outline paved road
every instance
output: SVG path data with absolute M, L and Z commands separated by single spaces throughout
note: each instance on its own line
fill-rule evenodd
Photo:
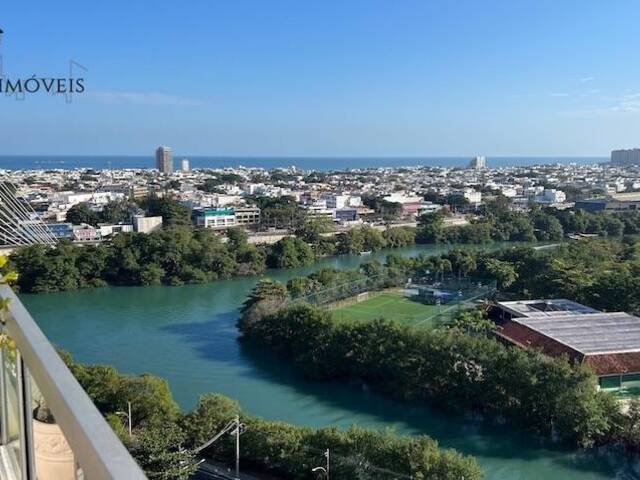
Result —
M 230 469 L 224 465 L 220 464 L 215 464 L 208 462 L 204 462 L 199 465 L 198 470 L 191 478 L 191 480 L 236 480 L 234 469 Z M 251 474 L 240 472 L 240 480 L 278 480 L 278 478 L 271 475 L 262 475 L 258 476 L 253 473 Z

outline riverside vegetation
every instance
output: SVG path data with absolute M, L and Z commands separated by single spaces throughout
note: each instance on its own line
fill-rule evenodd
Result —
M 587 233 L 605 236 L 640 233 L 640 211 L 620 214 L 575 212 L 536 208 L 529 213 L 510 212 L 505 205 L 497 201 L 487 205 L 469 225 L 445 227 L 443 213 L 422 216 L 417 227 L 391 227 L 382 232 L 368 226 L 357 227 L 331 237 L 326 235 L 329 225 L 325 222 L 308 218 L 300 220 L 295 229 L 295 236 L 286 237 L 271 246 L 257 246 L 248 243 L 246 233 L 238 228 L 229 230 L 226 242 L 210 230 L 192 229 L 189 209 L 170 199 L 150 197 L 143 202 L 148 214 L 162 215 L 166 228 L 149 234 L 123 233 L 100 245 L 81 246 L 62 241 L 55 250 L 39 245 L 22 247 L 11 255 L 10 268 L 17 270 L 20 276 L 16 286 L 23 292 L 48 292 L 108 285 L 142 285 L 200 283 L 242 275 L 251 275 L 263 272 L 267 268 L 289 268 L 309 265 L 322 256 L 373 251 L 388 247 L 401 247 L 417 243 L 445 243 L 480 244 L 496 241 L 558 241 L 567 233 Z M 119 221 L 131 213 L 133 207 L 127 204 L 108 204 L 100 216 L 80 205 L 69 212 L 75 222 L 96 223 L 103 220 Z
M 322 278 L 358 278 L 372 271 L 385 271 L 387 277 L 419 275 L 427 270 L 442 269 L 464 272 L 477 278 L 496 277 L 502 293 L 522 297 L 566 297 L 606 310 L 640 311 L 640 242 L 634 239 L 621 241 L 585 240 L 546 251 L 536 251 L 531 248 L 510 248 L 488 254 L 456 250 L 439 256 L 407 258 L 390 255 L 384 265 L 373 263 L 348 272 L 323 271 L 283 284 L 268 280 L 260 282 L 245 303 L 238 326 L 245 339 L 267 346 L 290 360 L 310 378 L 331 381 L 361 381 L 397 398 L 417 402 L 429 402 L 460 413 L 476 412 L 495 421 L 515 423 L 544 435 L 554 435 L 567 443 L 582 446 L 621 444 L 638 453 L 640 445 L 640 409 L 637 401 L 632 402 L 629 414 L 623 414 L 614 395 L 596 389 L 597 378 L 585 365 L 571 365 L 566 358 L 549 358 L 534 350 L 513 348 L 496 341 L 491 332 L 492 325 L 479 310 L 463 311 L 453 324 L 433 329 L 418 328 L 402 325 L 390 318 L 368 322 L 335 321 L 329 311 L 305 303 L 285 301 L 301 291 L 325 288 L 333 281 L 323 282 Z
M 120 374 L 114 367 L 102 365 L 87 365 L 74 362 L 69 353 L 61 352 L 63 358 L 73 373 L 151 480 L 187 480 L 195 469 L 194 449 L 208 440 L 221 430 L 238 414 L 246 427 L 242 440 L 241 458 L 243 467 L 274 474 L 284 479 L 308 479 L 312 468 L 323 462 L 323 453 L 327 448 L 331 449 L 332 465 L 331 472 L 336 478 L 383 479 L 397 478 L 398 474 L 418 479 L 451 480 L 457 479 L 480 480 L 482 474 L 475 460 L 451 450 L 440 449 L 436 441 L 426 436 L 400 436 L 388 431 L 381 432 L 354 427 L 344 430 L 335 428 L 313 429 L 259 418 L 243 413 L 237 402 L 217 393 L 202 396 L 196 408 L 186 414 L 180 411 L 170 392 L 167 382 L 150 374 L 136 376 Z M 235 443 L 233 437 L 225 436 L 203 452 L 208 459 L 233 464 Z M 131 401 L 133 434 L 130 438 L 121 419 L 116 413 L 124 408 L 124 399 Z

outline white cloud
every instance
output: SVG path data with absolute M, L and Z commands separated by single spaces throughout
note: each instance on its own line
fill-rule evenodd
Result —
M 612 111 L 625 112 L 633 113 L 640 112 L 640 93 L 634 93 L 621 96 L 612 107 L 611 106 Z
M 202 105 L 200 101 L 190 98 L 175 95 L 156 92 L 111 91 L 88 91 L 86 95 L 99 101 L 104 103 L 121 104 L 156 105 L 179 106 L 193 106 Z
M 524 93 L 515 93 L 509 94 L 509 97 L 515 99 L 526 98 L 530 98 L 535 96 L 537 94 L 531 93 L 526 93 L 522 92 Z
M 555 97 L 566 97 L 570 96 L 570 94 L 566 92 L 554 92 L 550 93 L 550 96 Z
M 581 83 L 587 83 L 592 81 L 595 80 L 595 77 L 591 76 L 585 76 L 587 77 L 582 77 L 577 80 Z
M 601 116 L 609 116 L 619 114 L 635 114 L 640 113 L 640 93 L 630 93 L 613 97 L 601 97 L 601 105 L 588 106 L 584 108 L 580 108 L 561 112 L 565 115 L 573 117 L 590 118 Z

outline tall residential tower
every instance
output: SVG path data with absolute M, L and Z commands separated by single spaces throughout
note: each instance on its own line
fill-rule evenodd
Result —
M 471 161 L 468 167 L 478 170 L 485 169 L 486 167 L 486 157 L 484 156 L 475 156 Z
M 619 150 L 613 150 L 611 153 L 611 164 L 617 166 L 640 165 L 640 149 L 634 148 L 635 149 Z
M 165 174 L 169 174 L 173 172 L 173 160 L 172 151 L 170 147 L 164 146 L 159 146 L 156 150 L 156 167 L 160 172 Z

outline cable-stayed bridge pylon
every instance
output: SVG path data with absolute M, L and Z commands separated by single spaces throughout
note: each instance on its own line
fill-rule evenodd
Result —
M 16 186 L 7 181 L 0 181 L 0 245 L 13 246 L 18 246 L 38 244 L 53 246 L 57 243 L 56 239 L 47 226 L 25 198 L 20 198 Z

